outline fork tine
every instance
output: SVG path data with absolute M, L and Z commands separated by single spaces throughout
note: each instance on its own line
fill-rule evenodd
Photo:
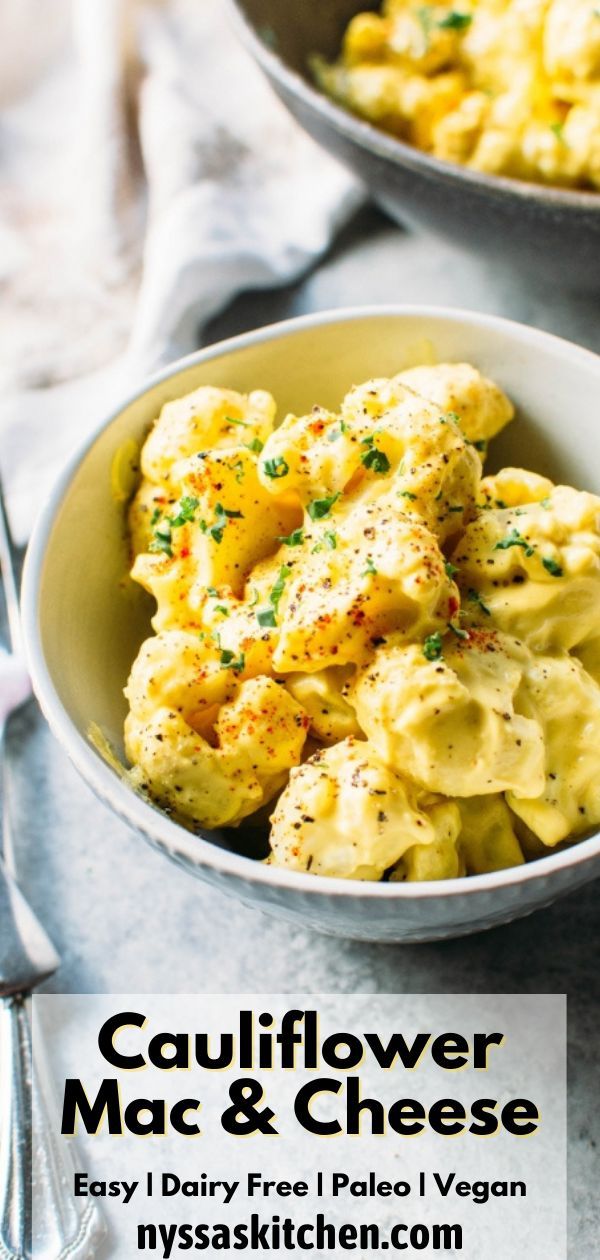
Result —
M 21 624 L 18 582 L 18 550 L 13 538 L 8 518 L 2 481 L 0 476 L 0 564 L 7 612 L 9 633 L 13 652 L 18 656 L 23 656 L 23 642 Z

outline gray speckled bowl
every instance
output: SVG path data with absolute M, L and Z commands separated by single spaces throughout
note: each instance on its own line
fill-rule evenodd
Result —
M 600 357 L 551 336 L 486 315 L 421 307 L 392 307 L 316 314 L 247 334 L 211 347 L 165 369 L 119 407 L 65 471 L 37 523 L 27 556 L 23 593 L 24 626 L 31 674 L 42 709 L 78 769 L 100 798 L 149 841 L 192 874 L 263 909 L 337 935 L 374 941 L 420 941 L 459 936 L 524 915 L 600 875 L 600 834 L 528 865 L 482 876 L 422 884 L 363 883 L 316 877 L 264 865 L 243 854 L 252 845 L 251 828 L 193 835 L 135 793 L 88 740 L 89 722 L 96 722 L 122 756 L 122 726 L 126 708 L 122 690 L 140 641 L 149 634 L 152 603 L 133 583 L 123 583 L 127 562 L 123 503 L 116 502 L 110 485 L 114 458 L 128 440 L 139 443 L 164 402 L 205 383 L 247 391 L 261 386 L 274 392 L 281 416 L 288 410 L 305 411 L 316 401 L 333 408 L 352 384 L 376 375 L 390 375 L 431 355 L 438 360 L 470 360 L 507 390 L 519 407 L 519 418 L 494 442 L 491 464 L 521 463 L 561 480 L 600 492 L 600 473 L 592 465 L 600 398 Z
M 309 55 L 317 51 L 329 58 L 336 56 L 347 21 L 358 11 L 378 6 L 363 0 L 232 0 L 242 37 L 276 91 L 305 129 L 365 181 L 374 199 L 400 223 L 436 232 L 471 250 L 479 251 L 563 287 L 594 292 L 600 290 L 600 193 L 562 190 L 478 173 L 432 157 L 384 133 L 329 100 L 312 84 L 307 67 Z

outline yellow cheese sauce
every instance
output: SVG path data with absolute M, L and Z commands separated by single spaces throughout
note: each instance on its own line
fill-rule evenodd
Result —
M 386 131 L 439 158 L 466 165 L 473 170 L 552 185 L 592 190 L 600 188 L 600 7 L 596 0 L 457 0 L 453 3 L 425 3 L 421 0 L 385 0 L 380 11 L 359 13 L 346 29 L 339 58 L 331 65 L 318 56 L 311 63 L 318 86 L 342 105 Z
M 270 862 L 297 870 L 352 879 L 430 880 L 477 874 L 514 865 L 587 833 L 600 819 L 600 498 L 516 467 L 483 476 L 488 442 L 513 418 L 514 407 L 499 387 L 467 363 L 420 366 L 353 386 L 334 413 L 316 405 L 307 416 L 288 415 L 276 426 L 276 400 L 260 389 L 247 395 L 206 386 L 163 407 L 141 451 L 141 480 L 129 508 L 133 578 L 155 597 L 154 633 L 143 643 L 128 680 L 125 743 L 132 782 L 178 818 L 208 829 L 235 825 L 270 807 Z

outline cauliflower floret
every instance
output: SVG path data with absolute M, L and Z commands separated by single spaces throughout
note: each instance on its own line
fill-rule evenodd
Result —
M 310 717 L 311 723 L 311 732 L 315 738 L 326 744 L 337 743 L 351 736 L 360 738 L 362 734 L 353 709 L 346 697 L 348 679 L 353 673 L 352 667 L 334 667 L 309 674 L 289 674 L 286 678 L 286 687 Z
M 242 682 L 234 698 L 219 708 L 213 728 L 211 742 L 197 731 L 179 710 L 162 705 L 145 718 L 132 709 L 125 722 L 125 744 L 127 754 L 134 766 L 130 776 L 135 786 L 146 790 L 166 808 L 207 828 L 233 825 L 265 804 L 285 784 L 290 768 L 299 763 L 310 720 L 293 698 L 271 678 L 261 677 Z
M 429 367 L 417 367 L 402 372 L 395 379 L 436 405 L 445 413 L 449 411 L 457 415 L 460 429 L 468 440 L 485 448 L 485 444 L 500 432 L 514 416 L 514 407 L 508 398 L 496 384 L 484 376 L 474 367 L 466 363 L 444 363 Z
M 598 18 L 598 9 L 591 0 L 551 0 L 545 18 L 543 51 L 545 71 L 551 76 L 567 82 L 571 80 L 591 80 L 600 77 L 600 22 Z
M 210 449 L 236 447 L 244 443 L 258 446 L 266 441 L 272 430 L 276 411 L 275 401 L 267 391 L 256 390 L 247 395 L 208 386 L 201 386 L 189 394 L 165 404 L 142 449 L 141 464 L 143 475 L 156 484 L 170 484 L 174 465 L 181 460 Z
M 600 594 L 600 497 L 559 485 L 543 501 L 526 504 L 520 508 L 483 511 L 467 529 L 450 559 L 457 570 L 456 578 L 472 612 L 484 624 L 489 616 L 503 630 L 526 640 L 535 651 L 575 648 L 597 635 Z
M 387 869 L 397 864 L 411 845 L 435 844 L 439 837 L 439 828 L 446 832 L 450 826 L 449 815 L 437 819 L 419 806 L 416 794 L 403 779 L 381 763 L 368 743 L 350 738 L 319 752 L 293 772 L 272 816 L 271 843 L 273 864 L 323 875 L 355 879 L 380 879 Z M 457 835 L 460 825 L 458 811 L 454 805 L 453 825 Z
M 276 671 L 313 673 L 333 665 L 356 664 L 370 651 L 374 640 L 393 631 L 405 638 L 424 635 L 445 625 L 458 603 L 456 588 L 449 577 L 435 539 L 419 521 L 407 517 L 387 502 L 376 501 L 361 505 L 361 510 L 339 521 L 333 514 L 326 523 L 335 545 L 308 556 L 306 565 L 300 559 L 287 579 L 279 607 L 279 641 L 272 657 Z
M 297 508 L 267 494 L 259 483 L 254 456 L 243 447 L 207 452 L 177 464 L 179 496 L 171 511 L 154 523 L 152 549 L 137 556 L 132 569 L 132 577 L 156 597 L 158 608 L 153 624 L 159 629 L 196 620 L 205 598 L 207 587 L 228 585 L 236 595 L 241 595 L 249 569 L 273 548 L 279 535 L 288 533 L 301 519 Z
M 541 793 L 535 791 L 532 783 L 530 791 L 508 792 L 507 800 L 512 810 L 544 845 L 551 847 L 570 836 L 578 835 L 600 822 L 600 776 L 598 772 L 598 751 L 600 747 L 600 688 L 586 672 L 579 661 L 565 655 L 535 658 L 529 665 L 519 695 L 520 705 L 543 729 L 546 752 L 544 785 Z
M 464 860 L 467 874 L 480 874 L 524 864 L 524 858 L 520 843 L 515 833 L 513 817 L 502 795 L 462 797 L 458 802 L 461 818 L 461 825 L 458 846 Z
M 373 660 L 360 672 L 349 693 L 360 724 L 382 761 L 428 790 L 458 797 L 495 793 L 510 788 L 526 792 L 533 786 L 540 792 L 544 779 L 544 752 L 541 727 L 536 721 L 521 715 L 514 702 L 530 653 L 518 642 L 491 630 L 476 630 L 465 639 L 452 636 L 435 643 L 435 652 L 427 652 L 430 644 L 384 645 L 376 650 Z
M 390 872 L 389 879 L 393 882 L 409 882 L 453 879 L 465 874 L 465 866 L 462 854 L 458 846 L 457 839 L 460 826 L 460 818 L 457 814 L 455 803 L 447 801 L 431 805 L 427 810 L 428 816 L 436 831 L 436 837 L 433 842 L 426 844 L 418 844 L 411 846 Z
M 540 502 L 548 497 L 554 488 L 553 484 L 548 478 L 528 470 L 510 467 L 505 467 L 495 474 L 483 478 L 480 484 L 480 500 L 484 507 L 512 508 L 531 503 Z

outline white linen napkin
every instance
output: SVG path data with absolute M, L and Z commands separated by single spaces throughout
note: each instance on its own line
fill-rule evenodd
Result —
M 196 347 L 199 328 L 243 289 L 284 284 L 300 274 L 325 250 L 335 232 L 364 196 L 356 182 L 299 129 L 280 105 L 232 31 L 222 0 L 69 0 L 0 0 L 0 458 L 14 531 L 23 540 L 61 463 L 117 400 L 154 368 Z

